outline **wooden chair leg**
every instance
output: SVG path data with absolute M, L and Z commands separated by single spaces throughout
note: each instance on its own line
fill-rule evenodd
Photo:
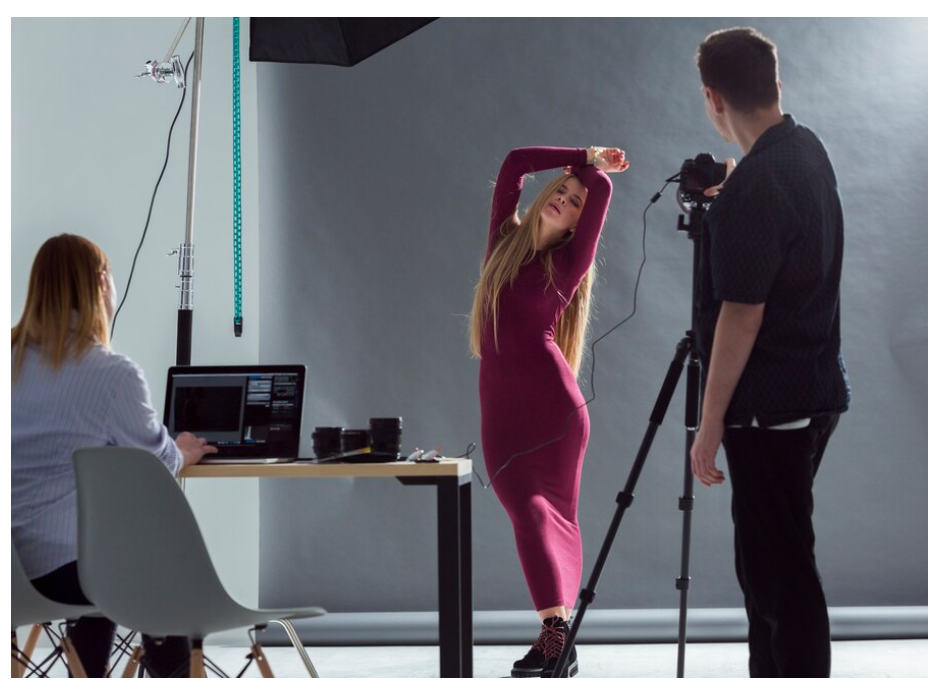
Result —
M 204 656 L 201 642 L 194 641 L 190 657 L 190 678 L 205 678 Z
M 22 678 L 25 673 L 26 668 L 23 662 L 23 653 L 18 649 L 16 632 L 12 631 L 11 654 L 11 678 Z
M 144 649 L 139 645 L 135 647 L 135 648 L 127 664 L 122 677 L 125 678 L 133 678 L 140 664 L 141 659 L 144 655 Z
M 68 637 L 61 638 L 61 644 L 64 650 L 71 673 L 74 678 L 87 678 L 87 675 L 80 659 L 71 641 Z
M 12 648 L 11 671 L 11 677 L 16 678 L 21 678 L 25 675 L 27 668 L 29 662 L 35 649 L 38 640 L 44 628 L 42 624 L 34 624 L 31 629 L 26 642 L 23 648 L 19 649 L 17 645 L 17 639 L 15 631 L 12 632 Z
M 43 624 L 34 624 L 31 629 L 25 645 L 22 650 L 23 655 L 29 660 L 32 656 L 39 638 L 44 628 Z
M 274 678 L 271 668 L 261 646 L 257 642 L 252 646 L 251 653 L 259 668 L 262 677 L 267 678 Z

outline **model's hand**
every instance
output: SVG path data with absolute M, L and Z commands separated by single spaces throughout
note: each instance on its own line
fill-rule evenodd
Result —
M 724 473 L 717 469 L 715 462 L 717 453 L 723 436 L 723 425 L 721 420 L 718 424 L 702 424 L 690 452 L 691 468 L 694 475 L 706 486 L 711 486 L 715 484 L 721 484 L 725 478 Z
M 209 445 L 205 438 L 200 438 L 189 432 L 183 432 L 176 438 L 176 444 L 183 455 L 183 468 L 197 463 L 207 454 L 213 454 L 218 453 L 218 448 Z
M 587 149 L 587 165 L 594 161 L 595 166 L 604 172 L 611 173 L 622 172 L 629 167 L 629 162 L 625 157 L 625 153 L 622 149 L 612 148 L 591 147 Z M 563 171 L 567 174 L 573 173 L 573 166 L 566 166 Z M 593 156 L 593 149 L 598 150 L 598 156 Z
M 725 160 L 726 166 L 726 176 L 723 183 L 719 185 L 705 189 L 703 194 L 708 197 L 713 197 L 718 195 L 722 190 L 725 183 L 729 178 L 736 166 L 736 161 L 732 157 Z
M 607 173 L 617 173 L 622 172 L 629 167 L 629 163 L 625 156 L 625 152 L 617 148 L 601 148 L 595 162 L 596 167 Z

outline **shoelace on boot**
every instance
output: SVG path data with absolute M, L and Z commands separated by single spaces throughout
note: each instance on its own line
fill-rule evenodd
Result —
M 552 634 L 554 628 L 544 625 L 541 628 L 541 632 L 533 646 L 533 647 L 541 652 L 545 655 L 546 643 Z
M 556 658 L 560 656 L 566 641 L 566 636 L 565 629 L 561 627 L 553 627 L 544 625 L 543 631 L 546 633 L 546 639 L 544 643 L 544 655 L 547 659 Z

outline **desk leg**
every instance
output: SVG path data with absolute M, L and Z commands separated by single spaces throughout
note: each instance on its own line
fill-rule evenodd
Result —
M 456 478 L 444 478 L 438 481 L 438 568 L 440 677 L 462 677 L 462 596 L 461 560 L 462 552 L 460 540 L 461 530 L 461 489 Z
M 459 535 L 461 558 L 460 568 L 461 572 L 461 644 L 462 676 L 468 678 L 473 677 L 473 608 L 472 585 L 472 553 L 471 482 L 467 481 L 459 487 L 460 503 L 460 531 Z

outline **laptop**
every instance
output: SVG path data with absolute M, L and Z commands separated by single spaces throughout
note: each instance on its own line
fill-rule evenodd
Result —
M 251 464 L 285 462 L 297 459 L 302 419 L 306 369 L 305 365 L 252 365 L 248 366 L 174 366 L 169 369 L 165 402 L 164 423 L 174 439 L 184 430 L 207 439 L 208 443 L 218 448 L 218 454 L 205 455 L 200 464 Z

